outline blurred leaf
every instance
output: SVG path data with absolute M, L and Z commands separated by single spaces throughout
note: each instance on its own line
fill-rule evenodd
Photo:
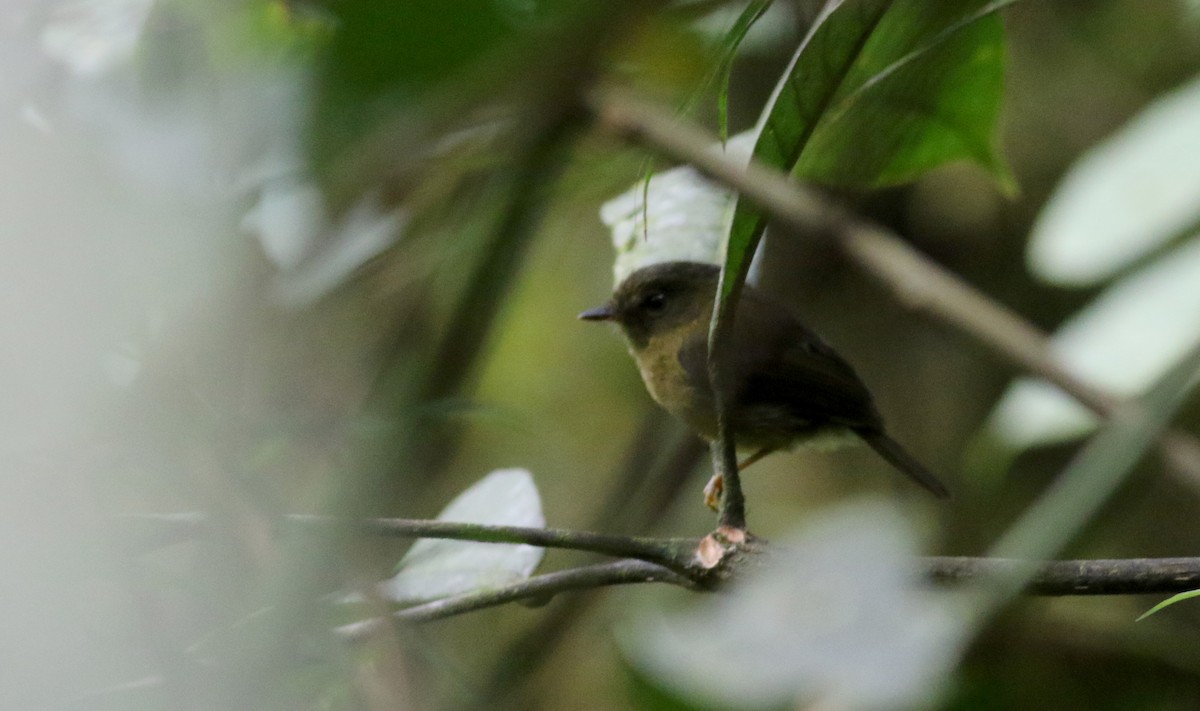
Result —
M 167 682 L 162 676 L 151 675 L 142 678 L 121 682 L 83 693 L 63 704 L 62 708 L 85 708 L 97 711 L 108 709 L 118 709 L 122 711 L 132 711 L 161 709 L 171 705 L 170 697 L 167 693 Z
M 1161 610 L 1180 602 L 1190 599 L 1200 597 L 1200 589 L 1179 593 L 1157 604 L 1137 618 L 1137 621 L 1141 621 Z
M 1058 360 L 1090 383 L 1121 395 L 1136 395 L 1151 386 L 1200 339 L 1200 234 L 1169 253 L 1111 285 L 1089 305 L 1063 323 L 1051 339 L 1051 347 Z M 1097 423 L 1094 414 L 1047 382 L 1023 377 L 1012 384 L 991 414 L 988 426 L 1010 445 L 1022 448 L 1071 439 L 1092 431 Z
M 249 3 L 245 10 L 250 14 L 245 24 L 247 32 L 259 45 L 286 51 L 298 51 L 304 56 L 308 56 L 325 45 L 333 36 L 336 28 L 329 15 L 310 5 L 289 0 L 263 0 L 259 7 Z
M 634 26 L 612 48 L 611 63 L 607 66 L 613 73 L 611 80 L 627 84 L 641 92 L 658 96 L 687 96 L 683 111 L 690 111 L 711 88 L 714 80 L 714 42 L 695 27 L 667 15 L 650 14 Z
M 1196 226 L 1200 219 L 1200 92 L 1200 76 L 1174 92 L 1150 104 L 1119 131 L 1084 155 L 1065 175 L 1033 227 L 1028 246 L 1028 261 L 1032 272 L 1052 283 L 1081 286 L 1094 284 Z
M 753 156 L 767 165 L 817 183 L 864 188 L 898 184 L 952 159 L 971 159 L 1006 183 L 1011 179 L 995 151 L 993 135 L 1002 97 L 1004 38 L 1003 25 L 994 11 L 1009 3 L 978 0 L 950 3 L 931 3 L 920 0 L 851 0 L 829 4 L 803 43 L 771 103 Z M 759 208 L 739 200 L 730 231 L 725 270 L 728 275 L 744 275 L 766 223 Z M 735 279 L 722 279 L 722 303 L 734 289 Z
M 929 698 L 961 652 L 964 629 L 949 596 L 927 589 L 917 567 L 915 536 L 909 525 L 889 504 L 860 502 L 823 514 L 783 541 L 767 566 L 744 579 L 728 594 L 709 598 L 682 613 L 646 615 L 625 631 L 623 648 L 635 665 L 670 689 L 700 703 L 753 710 L 807 702 L 839 709 L 900 708 Z
M 384 597 L 400 603 L 417 603 L 488 588 L 500 587 L 528 578 L 543 557 L 544 549 L 535 546 L 432 539 L 419 539 L 399 562 L 397 575 L 381 584 L 380 591 Z M 455 498 L 438 516 L 436 520 L 493 525 L 544 527 L 545 522 L 537 489 L 529 472 L 523 469 L 501 469 L 493 472 Z
M 689 697 L 661 683 L 659 679 L 625 659 L 621 666 L 625 676 L 629 707 L 643 711 L 730 711 L 742 709 L 740 705 L 732 706 L 709 699 L 697 699 L 694 694 Z M 785 711 L 794 707 L 790 704 L 783 704 L 778 706 L 779 711 Z
M 337 154 L 378 121 L 405 110 L 413 110 L 432 89 L 460 75 L 464 69 L 477 62 L 515 32 L 515 14 L 502 11 L 505 3 L 473 0 L 411 0 L 404 2 L 379 2 L 375 0 L 348 0 L 329 5 L 338 26 L 318 71 L 316 113 L 312 125 L 315 156 L 318 165 Z
M 48 56 L 64 65 L 78 76 L 94 76 L 103 74 L 133 58 L 155 0 L 75 0 L 55 5 L 40 38 L 42 47 Z
M 1051 559 L 1057 556 L 1097 514 L 1123 483 L 1150 446 L 1186 401 L 1186 394 L 1200 379 L 1200 343 L 1167 371 L 1139 401 L 1129 406 L 1137 411 L 1123 410 L 1107 420 L 1101 430 L 1085 444 L 1049 488 L 1028 507 L 1019 518 L 988 551 L 988 557 L 1034 561 Z M 1022 566 L 1008 574 L 981 581 L 974 591 L 979 602 L 974 609 L 980 625 L 1002 605 L 1018 595 L 1035 574 L 1035 566 Z
M 328 213 L 319 190 L 311 180 L 277 179 L 264 183 L 256 203 L 243 215 L 240 225 L 243 230 L 256 235 L 264 253 L 279 271 L 274 290 L 278 300 L 291 306 L 311 304 L 340 286 L 357 270 L 401 239 L 409 219 L 409 212 L 402 208 L 386 209 L 378 195 L 373 194 L 362 197 L 343 214 L 335 217 Z

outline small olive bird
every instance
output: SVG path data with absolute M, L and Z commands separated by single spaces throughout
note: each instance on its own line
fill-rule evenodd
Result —
M 946 498 L 950 493 L 936 477 L 887 434 L 869 391 L 849 364 L 784 307 L 769 300 L 747 285 L 736 308 L 732 343 L 722 380 L 730 384 L 729 398 L 737 446 L 755 451 L 738 466 L 741 470 L 774 451 L 809 444 L 835 444 L 858 436 L 901 472 L 937 496 Z M 622 329 L 649 393 L 663 407 L 710 441 L 717 436 L 714 400 L 708 374 L 708 332 L 720 271 L 717 266 L 692 262 L 667 262 L 641 268 L 623 280 L 607 304 L 579 314 L 582 320 L 613 321 Z M 705 487 L 705 502 L 715 510 L 724 484 L 718 474 Z

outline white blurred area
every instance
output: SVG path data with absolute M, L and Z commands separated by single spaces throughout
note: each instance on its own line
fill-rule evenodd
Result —
M 0 436 L 0 452 L 30 457 L 61 440 L 62 430 L 87 426 L 89 401 L 136 382 L 143 357 L 165 333 L 182 331 L 242 280 L 247 263 L 266 262 L 285 302 L 312 301 L 393 242 L 405 220 L 366 199 L 335 225 L 326 213 L 319 190 L 305 172 L 301 147 L 307 68 L 298 61 L 255 55 L 240 58 L 206 44 L 220 30 L 221 18 L 188 14 L 186 4 L 165 4 L 147 0 L 7 0 L 0 9 L 0 121 L 2 247 L 0 290 L 4 313 L 0 362 L 5 379 Z M 238 12 L 238 2 L 212 7 L 214 14 Z
M 1196 214 L 1200 193 L 1200 79 L 1196 78 L 1151 103 L 1118 130 L 1079 158 L 1064 176 L 1034 225 L 1026 252 L 1031 272 L 1045 281 L 1066 287 L 1103 287 L 1091 302 L 1059 326 L 1050 343 L 1054 355 L 1077 375 L 1096 386 L 1129 398 L 1145 392 L 1200 341 L 1200 234 L 1196 230 Z M 993 412 L 988 424 L 1006 442 L 1019 449 L 1070 440 L 1092 432 L 1099 423 L 1094 415 L 1046 381 L 1021 377 L 1009 388 Z
M 315 240 L 303 206 L 250 227 L 239 226 L 269 185 L 295 180 L 304 68 L 289 63 L 212 58 L 195 7 L 144 0 L 5 0 L 0 9 L 0 322 L 0 525 L 4 533 L 0 595 L 0 709 L 125 707 L 124 694 L 152 693 L 161 684 L 146 616 L 175 624 L 173 609 L 140 610 L 107 523 L 118 478 L 131 457 L 162 444 L 138 440 L 149 431 L 115 417 L 117 403 L 172 407 L 146 396 L 148 362 L 166 371 L 188 371 L 189 345 L 200 340 L 213 313 L 229 309 L 251 270 L 269 271 L 270 257 L 256 241 L 262 232 L 286 242 L 277 224 L 291 224 L 294 234 Z M 204 11 L 215 20 L 238 4 L 223 3 Z M 150 422 L 162 414 L 140 412 Z

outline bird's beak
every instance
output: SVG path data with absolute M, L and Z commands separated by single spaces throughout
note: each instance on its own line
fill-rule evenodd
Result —
M 578 318 L 583 320 L 594 321 L 601 321 L 612 320 L 614 316 L 613 310 L 610 304 L 606 304 L 601 306 L 590 309 L 579 314 Z

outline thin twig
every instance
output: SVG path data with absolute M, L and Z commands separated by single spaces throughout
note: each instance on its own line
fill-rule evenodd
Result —
M 358 523 L 307 515 L 290 515 L 288 521 L 327 529 L 336 525 L 387 536 L 439 538 L 497 543 L 519 543 L 611 554 L 643 562 L 650 568 L 630 565 L 605 568 L 606 564 L 575 570 L 609 570 L 605 573 L 590 573 L 607 584 L 619 584 L 622 575 L 630 578 L 629 582 L 641 582 L 636 573 L 650 571 L 662 576 L 661 580 L 698 589 L 715 589 L 711 573 L 697 564 L 691 553 L 697 539 L 630 537 L 587 532 L 404 519 L 373 519 Z M 1171 593 L 1200 588 L 1200 557 L 1032 561 L 977 557 L 929 557 L 918 559 L 926 572 L 935 581 L 960 582 L 1023 566 L 1032 573 L 1026 593 L 1038 595 L 1097 595 Z M 124 521 L 156 522 L 168 528 L 184 528 L 198 534 L 211 532 L 212 526 L 202 514 L 150 514 L 120 517 Z M 728 577 L 737 578 L 746 561 L 760 558 L 769 546 L 742 547 Z M 549 579 L 571 581 L 571 590 L 589 587 L 576 582 L 588 576 Z M 673 578 L 657 571 L 667 571 Z
M 1200 588 L 1200 558 L 1069 560 L 1040 562 L 962 557 L 931 557 L 920 559 L 924 574 L 934 582 L 960 584 L 964 582 L 1031 572 L 1025 593 L 1030 595 L 1049 596 L 1167 594 Z M 700 591 L 714 591 L 712 587 L 653 563 L 635 559 L 625 559 L 541 575 L 503 587 L 458 595 L 407 608 L 393 614 L 396 619 L 409 622 L 427 622 L 523 600 L 547 600 L 558 593 L 595 589 L 606 586 L 658 582 Z M 347 641 L 357 641 L 369 636 L 385 620 L 374 618 L 340 627 L 337 632 Z
M 1158 594 L 1168 594 L 1200 588 L 1200 558 L 1101 559 L 1087 560 L 1065 560 L 1036 563 L 1011 559 L 964 557 L 933 557 L 924 559 L 927 574 L 938 582 L 957 583 L 982 577 L 1007 576 L 1032 566 L 1035 573 L 1025 589 L 1025 594 L 1047 596 Z
M 351 527 L 386 536 L 406 538 L 431 538 L 496 543 L 520 544 L 591 552 L 614 556 L 635 558 L 679 571 L 688 570 L 694 563 L 694 552 L 699 540 L 686 538 L 655 538 L 626 536 L 562 529 L 477 524 L 446 521 L 392 518 L 379 518 L 360 521 L 351 521 L 321 516 L 292 514 L 287 517 L 289 522 Z
M 394 613 L 394 618 L 409 622 L 425 622 L 497 606 L 520 600 L 544 600 L 562 592 L 594 589 L 606 586 L 641 583 L 662 582 L 692 589 L 694 585 L 689 579 L 659 565 L 636 559 L 624 559 L 615 561 L 541 575 L 504 587 L 458 595 L 407 608 Z M 346 639 L 355 640 L 370 634 L 383 620 L 376 618 L 339 628 L 339 632 Z
M 689 164 L 705 175 L 726 185 L 762 208 L 775 219 L 816 236 L 830 236 L 858 266 L 889 288 L 904 306 L 938 320 L 975 339 L 999 355 L 1050 382 L 1102 417 L 1110 417 L 1125 401 L 1081 379 L 1057 362 L 1046 337 L 1037 327 L 916 251 L 894 233 L 859 218 L 788 179 L 786 175 L 752 160 L 748 165 L 731 160 L 712 148 L 719 144 L 717 137 L 659 107 L 614 90 L 592 91 L 587 99 L 603 128 L 677 161 Z M 1159 452 L 1171 469 L 1193 485 L 1200 485 L 1200 440 L 1179 430 L 1166 430 L 1157 441 Z

